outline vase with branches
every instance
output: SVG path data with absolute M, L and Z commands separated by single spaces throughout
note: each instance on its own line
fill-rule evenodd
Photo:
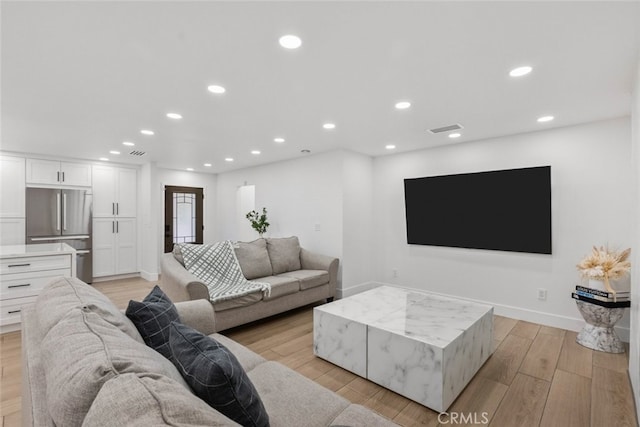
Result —
M 615 301 L 616 292 L 611 286 L 609 281 L 619 279 L 628 275 L 630 271 L 631 265 L 629 259 L 631 248 L 621 251 L 611 250 L 607 247 L 600 246 L 599 248 L 594 246 L 591 253 L 584 258 L 577 266 L 582 276 L 588 279 L 602 281 L 606 290 L 614 295 Z
M 267 219 L 267 211 L 265 207 L 262 208 L 262 214 L 254 210 L 251 211 L 246 214 L 246 218 L 250 221 L 251 227 L 259 233 L 260 238 L 262 238 L 264 233 L 266 232 L 270 224 Z

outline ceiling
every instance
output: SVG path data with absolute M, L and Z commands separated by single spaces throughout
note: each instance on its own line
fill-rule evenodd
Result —
M 161 167 L 216 173 L 303 156 L 302 149 L 317 153 L 339 148 L 377 156 L 630 115 L 632 81 L 640 50 L 640 2 L 308 2 L 176 2 L 1 2 L 1 150 L 96 160 L 107 156 L 111 162 L 136 164 L 154 162 Z M 458 123 L 465 127 L 456 141 L 443 134 L 429 134 L 428 129 Z M 304 44 L 297 50 L 286 50 L 278 44 L 279 36 L 296 33 Z M 518 78 L 509 77 L 509 69 L 523 65 L 533 66 L 532 74 Z M 207 91 L 208 85 L 223 85 L 227 92 L 218 96 Z M 399 111 L 393 107 L 398 100 L 410 100 L 411 108 Z M 552 122 L 539 123 L 535 120 L 542 115 L 556 116 Z M 168 112 L 180 112 L 182 120 L 167 119 Z M 322 129 L 324 122 L 336 123 L 335 130 Z M 141 128 L 155 131 L 153 137 L 140 134 Z M 145 152 L 145 156 L 129 156 L 131 149 Z M 135 142 L 134 148 L 122 146 L 122 141 Z M 286 139 L 282 144 L 273 141 L 277 136 Z M 396 150 L 384 149 L 394 143 Z

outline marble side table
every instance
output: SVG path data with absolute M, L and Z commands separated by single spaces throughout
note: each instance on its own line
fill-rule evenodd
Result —
M 583 328 L 577 336 L 576 341 L 580 345 L 594 350 L 611 353 L 624 353 L 625 349 L 623 344 L 613 328 L 618 321 L 622 318 L 625 308 L 629 303 L 619 303 L 621 307 L 607 307 L 584 301 L 576 300 L 577 307 L 587 324 Z

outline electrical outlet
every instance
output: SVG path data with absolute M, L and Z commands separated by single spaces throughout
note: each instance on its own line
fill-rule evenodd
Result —
M 393 278 L 397 278 L 398 276 L 398 270 L 396 269 L 392 269 L 392 276 Z
M 321 225 L 319 223 L 315 223 L 314 225 L 314 229 L 316 232 L 321 231 Z
M 547 289 L 542 288 L 538 288 L 537 290 L 537 294 L 538 300 L 539 300 L 543 301 L 547 299 Z

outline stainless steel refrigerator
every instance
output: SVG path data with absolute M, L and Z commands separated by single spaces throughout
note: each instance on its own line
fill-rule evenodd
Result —
M 26 244 L 65 242 L 77 250 L 77 277 L 87 283 L 92 283 L 92 195 L 91 190 L 76 190 L 37 188 L 26 188 Z

